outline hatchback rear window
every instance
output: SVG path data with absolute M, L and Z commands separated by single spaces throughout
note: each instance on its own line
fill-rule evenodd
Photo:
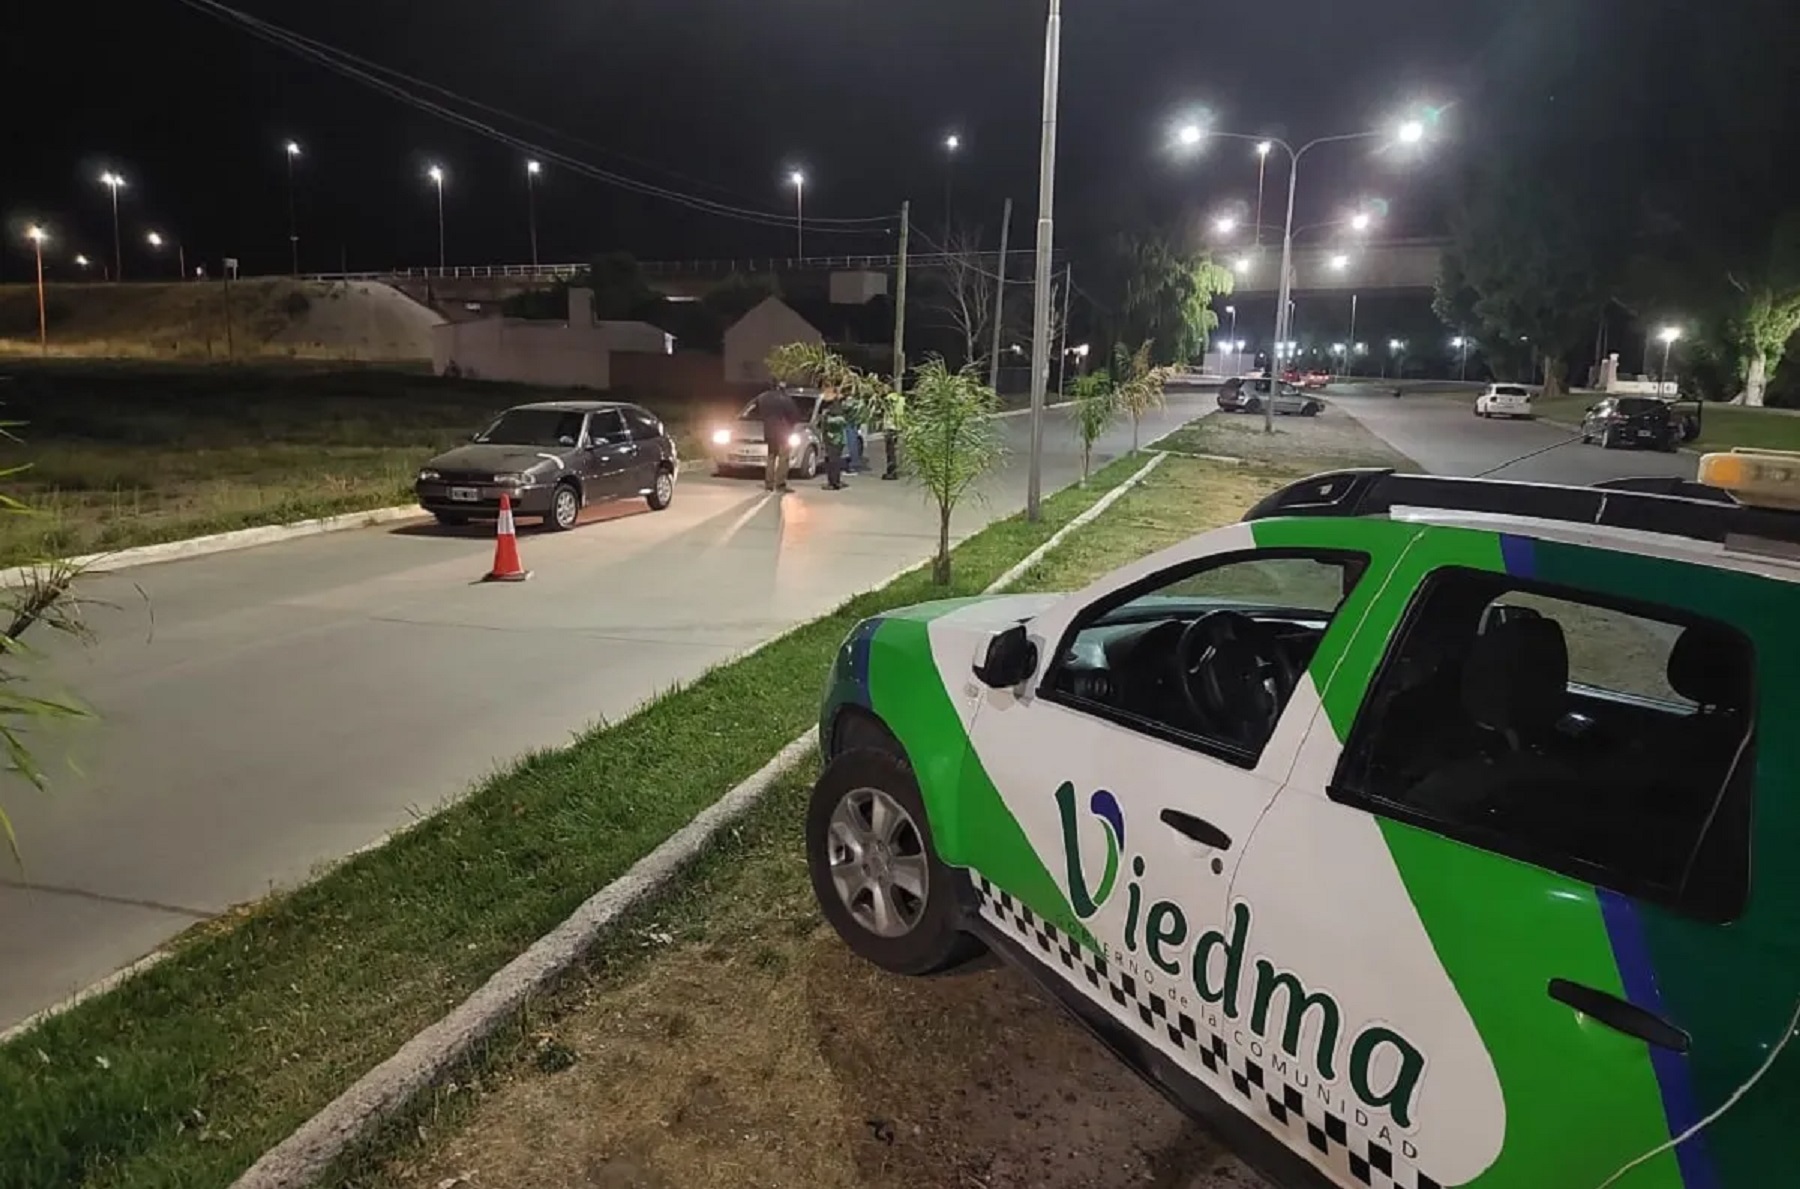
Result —
M 1530 395 L 1524 387 L 1509 385 L 1497 385 L 1494 390 L 1496 395 L 1524 397 Z
M 1620 412 L 1633 416 L 1658 413 L 1667 411 L 1667 405 L 1662 401 L 1646 397 L 1626 397 L 1618 399 L 1617 406 Z

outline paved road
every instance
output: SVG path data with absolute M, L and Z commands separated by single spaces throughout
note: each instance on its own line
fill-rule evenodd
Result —
M 1410 391 L 1400 399 L 1354 386 L 1331 390 L 1330 399 L 1383 439 L 1430 472 L 1467 477 L 1493 471 L 1496 478 L 1541 482 L 1588 484 L 1624 477 L 1651 476 L 1695 477 L 1697 458 L 1690 454 L 1600 449 L 1597 445 L 1584 447 L 1566 428 L 1544 422 L 1480 419 L 1472 415 L 1473 396 L 1449 397 Z
M 0 865 L 0 1028 L 125 965 L 192 923 L 302 878 L 317 865 L 365 845 L 523 752 L 562 743 L 595 720 L 620 718 L 646 699 L 926 559 L 935 543 L 934 515 L 913 485 L 858 478 L 838 494 L 807 484 L 779 503 L 753 482 L 718 480 L 697 468 L 683 479 L 675 506 L 660 515 L 618 504 L 565 536 L 526 530 L 520 546 L 535 581 L 517 586 L 472 585 L 492 560 L 491 530 L 407 526 L 351 532 L 99 577 L 89 585 L 99 643 L 87 650 L 56 646 L 47 665 L 53 683 L 74 691 L 98 711 L 99 721 L 43 741 L 46 763 L 70 758 L 50 797 L 11 787 L 6 796 L 27 862 L 25 872 Z M 1006 418 L 1013 459 L 955 519 L 959 537 L 1023 505 L 1027 419 Z M 1074 481 L 1080 464 L 1067 414 L 1053 410 L 1046 434 L 1046 491 Z M 1146 441 L 1198 414 L 1200 396 L 1180 394 L 1145 426 Z M 1096 466 L 1130 447 L 1128 426 L 1102 441 Z

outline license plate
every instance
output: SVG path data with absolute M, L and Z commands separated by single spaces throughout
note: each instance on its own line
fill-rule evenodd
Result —
M 1654 432 L 1647 429 L 1641 429 L 1637 432 L 1637 436 L 1641 438 L 1650 438 L 1654 436 Z
M 480 499 L 479 489 L 467 487 L 451 487 L 448 492 L 451 500 L 461 502 L 476 502 Z

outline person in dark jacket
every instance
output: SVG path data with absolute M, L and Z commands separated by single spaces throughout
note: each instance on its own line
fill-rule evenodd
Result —
M 848 429 L 845 402 L 829 391 L 825 398 L 827 402 L 821 413 L 820 433 L 826 477 L 825 486 L 832 490 L 842 490 L 843 455 Z
M 801 420 L 797 404 L 783 386 L 761 393 L 756 402 L 756 414 L 763 426 L 767 454 L 765 466 L 765 489 L 771 491 L 786 491 L 790 451 L 788 439 Z

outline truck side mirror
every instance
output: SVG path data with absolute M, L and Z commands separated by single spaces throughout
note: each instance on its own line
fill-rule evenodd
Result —
M 991 637 L 982 658 L 974 667 L 974 675 L 984 685 L 993 689 L 1008 689 L 1018 686 L 1030 678 L 1037 670 L 1038 650 L 1028 635 L 1024 624 L 1018 624 Z

